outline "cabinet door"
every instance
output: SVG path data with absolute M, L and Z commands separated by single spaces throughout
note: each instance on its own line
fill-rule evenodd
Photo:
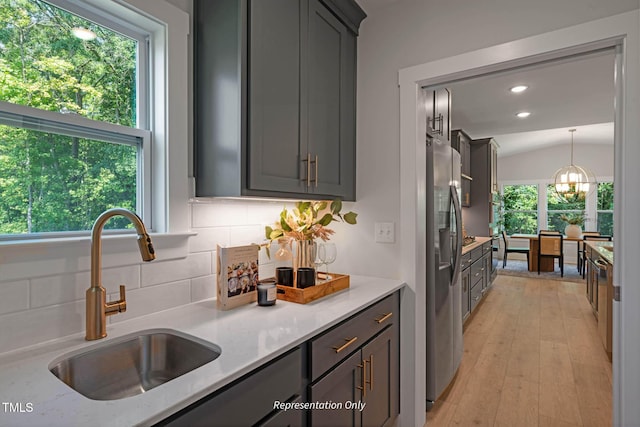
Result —
M 398 413 L 399 403 L 399 387 L 398 382 L 399 374 L 398 351 L 398 343 L 395 327 L 389 327 L 373 340 L 362 348 L 362 356 L 365 361 L 365 384 L 364 401 L 366 405 L 362 413 L 362 426 L 383 426 L 390 425 Z
M 492 264 L 491 256 L 491 252 L 487 253 L 483 256 L 483 275 L 484 275 L 482 284 L 483 288 L 484 289 L 488 288 L 491 280 L 491 262 Z
M 490 144 L 491 150 L 491 156 L 490 160 L 491 164 L 491 186 L 490 191 L 494 193 L 499 193 L 498 187 L 497 170 L 497 147 L 492 143 Z
M 471 277 L 470 272 L 471 272 L 470 268 L 466 268 L 468 269 L 463 270 L 461 274 L 462 294 L 462 316 L 463 322 L 469 316 L 470 312 L 470 288 L 471 282 L 470 284 Z
M 306 21 L 300 18 L 306 13 L 306 3 L 295 0 L 272 0 L 268 2 L 255 0 L 249 2 L 249 23 L 248 112 L 249 131 L 248 136 L 248 188 L 255 190 L 294 192 L 306 192 L 305 182 L 300 179 L 306 172 L 307 165 L 301 163 L 307 149 L 301 150 L 300 143 L 300 105 L 301 99 L 300 86 L 301 82 L 300 57 L 302 35 L 306 29 L 302 27 Z
M 344 405 L 345 402 L 358 402 L 362 400 L 363 369 L 362 351 L 357 351 L 334 369 L 322 379 L 310 387 L 309 402 L 323 402 L 330 401 Z M 310 410 L 311 426 L 339 426 L 343 427 L 362 426 L 361 413 L 357 408 L 329 410 Z
M 308 77 L 306 84 L 308 102 L 303 104 L 301 115 L 303 119 L 302 140 L 307 142 L 307 148 L 310 155 L 310 181 L 309 192 L 319 194 L 329 194 L 341 197 L 346 200 L 355 200 L 355 84 L 356 62 L 356 36 L 317 0 L 309 0 L 309 45 L 305 53 L 307 70 L 302 72 Z

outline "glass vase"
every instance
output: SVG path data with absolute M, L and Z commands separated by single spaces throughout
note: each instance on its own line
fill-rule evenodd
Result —
M 298 268 L 305 267 L 315 268 L 316 251 L 317 249 L 316 242 L 313 240 L 295 240 L 295 251 L 293 267 L 296 272 Z

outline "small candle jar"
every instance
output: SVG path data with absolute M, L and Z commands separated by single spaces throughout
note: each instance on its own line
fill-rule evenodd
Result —
M 265 279 L 267 280 L 260 281 L 257 287 L 258 306 L 271 306 L 276 303 L 277 295 L 277 290 L 275 280 L 271 279 Z

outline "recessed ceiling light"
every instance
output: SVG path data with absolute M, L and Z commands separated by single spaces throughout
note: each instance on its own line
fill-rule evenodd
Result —
M 532 113 L 524 111 L 516 114 L 517 117 L 521 118 L 525 118 L 529 116 Z
M 524 85 L 519 85 L 511 88 L 510 91 L 514 93 L 520 93 L 528 89 L 528 86 Z
M 96 33 L 86 28 L 80 27 L 75 27 L 71 29 L 74 36 L 82 40 L 89 41 L 96 39 L 97 36 Z

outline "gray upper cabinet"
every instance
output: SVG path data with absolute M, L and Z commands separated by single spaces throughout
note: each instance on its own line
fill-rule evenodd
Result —
M 451 146 L 460 153 L 461 163 L 461 203 L 462 207 L 467 207 L 471 206 L 471 183 L 472 179 L 471 172 L 471 166 L 470 153 L 471 149 L 470 144 L 471 138 L 463 131 L 458 129 L 451 132 Z
M 427 112 L 427 135 L 431 137 L 436 138 L 442 141 L 446 141 L 450 143 L 451 139 L 451 94 L 447 87 L 428 91 L 426 108 Z
M 355 126 L 356 46 L 357 28 L 366 15 L 353 0 L 339 2 L 312 0 L 196 0 L 195 65 L 195 163 L 197 196 L 251 196 L 297 198 L 339 198 L 355 201 Z

